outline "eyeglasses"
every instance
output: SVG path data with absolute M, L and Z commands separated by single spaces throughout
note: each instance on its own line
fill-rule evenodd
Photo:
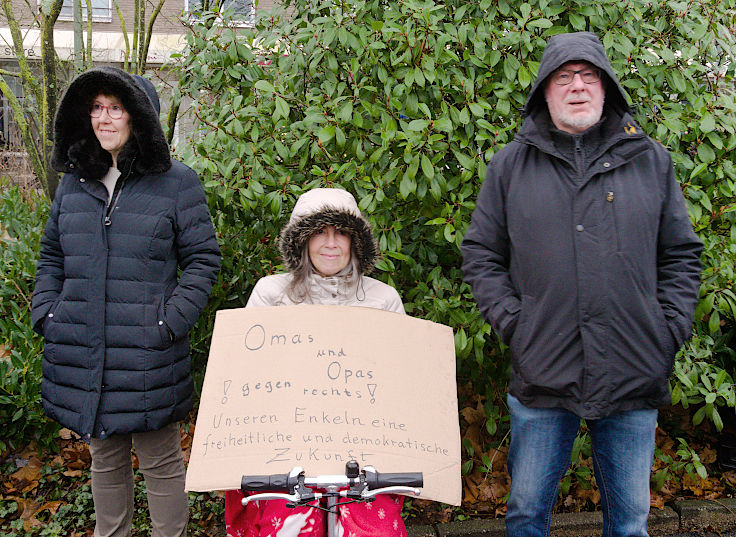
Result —
M 90 116 L 96 118 L 102 115 L 103 110 L 107 110 L 108 116 L 112 119 L 120 119 L 123 115 L 125 111 L 121 104 L 117 104 L 109 105 L 105 105 L 98 103 L 93 103 L 90 108 L 89 112 Z
M 572 83 L 576 74 L 580 75 L 582 81 L 587 84 L 595 83 L 601 80 L 601 72 L 599 69 L 591 68 L 584 68 L 586 69 L 576 70 L 561 69 L 552 74 L 551 78 L 554 83 L 558 85 L 568 85 Z

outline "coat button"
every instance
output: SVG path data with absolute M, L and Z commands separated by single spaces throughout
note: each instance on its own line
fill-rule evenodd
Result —
M 53 313 L 49 313 L 48 316 L 48 317 L 53 318 L 54 316 L 54 314 Z
M 580 232 L 584 231 L 584 226 L 580 224 L 579 224 L 577 225 L 576 226 L 576 231 Z
M 159 326 L 163 325 L 163 321 L 159 320 L 158 323 Z
M 611 166 L 610 162 L 604 162 L 603 165 L 603 167 L 608 168 Z
M 587 323 L 590 319 L 590 318 L 589 314 L 585 313 L 582 317 L 583 322 Z
M 80 182 L 84 183 L 85 182 L 87 181 L 83 178 L 80 178 Z

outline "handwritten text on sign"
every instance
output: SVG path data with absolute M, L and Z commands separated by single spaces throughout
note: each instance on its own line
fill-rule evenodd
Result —
M 327 306 L 282 306 L 218 311 L 187 476 L 187 490 L 214 490 L 238 488 L 242 474 L 285 473 L 300 465 L 309 476 L 341 473 L 348 459 L 375 466 L 379 472 L 424 472 L 425 482 L 422 497 L 454 504 L 460 503 L 460 452 L 453 336 L 448 327 L 398 314 L 368 308 Z

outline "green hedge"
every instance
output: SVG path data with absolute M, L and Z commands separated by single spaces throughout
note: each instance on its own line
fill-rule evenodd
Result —
M 734 150 L 736 146 L 736 107 L 734 101 L 735 1 L 692 2 L 616 1 L 592 4 L 586 1 L 538 0 L 511 3 L 503 0 L 395 1 L 339 1 L 293 0 L 288 9 L 261 18 L 252 32 L 215 24 L 215 13 L 192 27 L 189 53 L 182 60 L 181 90 L 195 99 L 194 112 L 202 128 L 185 157 L 203 176 L 225 255 L 221 285 L 216 291 L 218 305 L 241 306 L 257 278 L 279 269 L 275 240 L 298 194 L 315 186 L 342 186 L 353 192 L 376 228 L 382 253 L 378 277 L 398 288 L 411 314 L 449 325 L 454 329 L 460 379 L 473 379 L 476 391 L 492 400 L 505 383 L 508 365 L 506 350 L 479 316 L 469 289 L 461 280 L 459 244 L 466 230 L 486 165 L 496 151 L 513 137 L 521 122 L 521 112 L 548 37 L 561 32 L 591 30 L 600 36 L 614 67 L 638 111 L 636 116 L 644 130 L 669 148 L 697 231 L 706 244 L 701 302 L 696 316 L 695 337 L 680 354 L 672 381 L 676 403 L 698 406 L 695 421 L 709 417 L 719 429 L 724 424 L 718 409 L 734 417 L 734 320 L 736 297 L 733 293 L 736 232 Z M 488 432 L 494 433 L 501 412 L 490 403 L 486 407 Z
M 18 448 L 32 439 L 47 445 L 58 427 L 47 419 L 42 411 L 40 397 L 42 339 L 33 332 L 30 313 L 36 261 L 38 256 L 39 243 L 50 205 L 47 199 L 36 194 L 11 185 L 7 179 L 0 178 L 0 276 L 0 381 L 0 423 L 4 424 L 0 437 L 0 454 L 8 448 Z
M 644 130 L 670 148 L 697 232 L 705 243 L 703 282 L 693 338 L 678 356 L 672 380 L 674 403 L 694 407 L 694 421 L 709 419 L 718 427 L 734 416 L 734 343 L 736 240 L 735 184 L 736 112 L 734 88 L 736 0 L 687 3 L 631 0 L 600 3 L 537 0 L 513 4 L 496 0 L 318 2 L 299 0 L 291 3 L 293 18 L 278 15 L 263 17 L 252 32 L 215 24 L 214 13 L 192 27 L 189 55 L 182 57 L 181 91 L 193 97 L 202 132 L 183 155 L 204 180 L 223 253 L 223 268 L 207 309 L 192 334 L 196 378 L 202 379 L 215 310 L 244 304 L 256 279 L 279 269 L 275 240 L 297 196 L 315 186 L 342 186 L 353 192 L 376 228 L 382 252 L 378 277 L 400 289 L 409 313 L 454 327 L 459 379 L 471 381 L 477 393 L 486 397 L 486 428 L 492 435 L 505 418 L 496 402 L 505 385 L 508 365 L 506 350 L 479 315 L 467 285 L 461 282 L 459 244 L 468 224 L 487 160 L 512 137 L 521 122 L 521 110 L 548 36 L 564 31 L 593 30 L 601 37 L 614 67 L 638 110 L 637 118 Z M 6 425 L 0 449 L 32 439 L 49 439 L 55 427 L 43 417 L 39 401 L 41 341 L 30 330 L 29 306 L 38 241 L 48 206 L 47 201 L 3 184 L 0 196 L 0 224 L 12 238 L 2 240 L 0 342 L 11 354 L 0 358 L 0 417 Z

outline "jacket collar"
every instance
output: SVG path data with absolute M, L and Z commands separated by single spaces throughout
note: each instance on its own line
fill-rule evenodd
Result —
M 76 181 L 79 181 L 81 188 L 94 197 L 106 203 L 108 200 L 108 192 L 100 180 L 105 174 L 98 178 L 83 175 L 80 170 L 75 170 L 72 175 Z M 118 169 L 122 173 L 118 179 L 119 182 L 127 182 L 131 180 L 131 175 L 134 171 L 134 166 L 136 158 L 134 154 L 122 158 L 118 157 Z M 124 154 L 121 150 L 121 156 Z
M 356 292 L 355 281 L 350 277 L 352 270 L 351 263 L 341 271 L 333 276 L 322 276 L 316 273 L 311 275 L 309 280 L 311 295 L 314 297 L 320 297 L 344 300 L 352 294 Z
M 575 135 L 560 131 L 554 125 L 551 120 L 547 108 L 538 110 L 532 115 L 526 118 L 520 130 L 515 137 L 516 141 L 533 146 L 550 155 L 569 161 L 577 139 L 589 148 L 590 162 L 609 151 L 612 147 L 630 140 L 638 140 L 646 138 L 643 132 L 631 115 L 627 112 L 622 115 L 609 108 L 604 108 L 604 116 L 601 121 L 583 133 Z

